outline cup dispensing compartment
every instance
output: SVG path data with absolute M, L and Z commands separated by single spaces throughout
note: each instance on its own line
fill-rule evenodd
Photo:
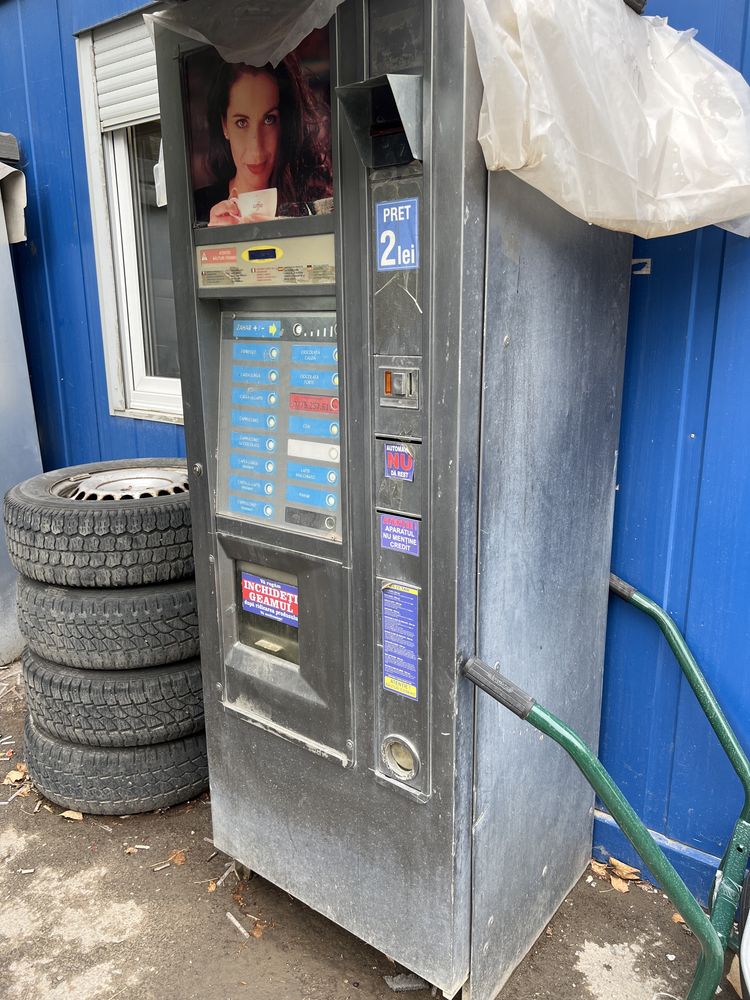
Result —
M 347 628 L 331 628 L 329 622 L 338 621 L 347 603 L 345 572 L 338 562 L 254 543 L 222 532 L 219 536 L 218 594 L 224 641 L 224 674 L 222 700 L 225 708 L 250 723 L 344 765 L 352 764 L 350 688 L 345 675 L 334 666 L 345 661 L 348 641 Z

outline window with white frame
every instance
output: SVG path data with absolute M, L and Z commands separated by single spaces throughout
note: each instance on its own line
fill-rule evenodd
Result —
M 180 419 L 182 412 L 166 203 L 161 166 L 161 139 L 155 53 L 152 41 L 141 16 L 134 15 L 81 34 L 77 40 L 80 87 L 101 316 L 109 398 L 111 413 L 173 421 Z

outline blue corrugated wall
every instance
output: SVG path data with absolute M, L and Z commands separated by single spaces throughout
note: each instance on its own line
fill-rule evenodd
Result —
M 709 228 L 696 234 L 636 244 L 635 257 L 651 259 L 650 274 L 635 274 L 633 280 L 613 563 L 617 572 L 666 605 L 687 635 L 745 744 L 750 743 L 750 567 L 750 477 L 747 472 L 750 422 L 750 243 Z M 0 0 L 0 127 L 20 137 L 29 184 L 28 243 L 14 251 L 44 461 L 47 468 L 100 458 L 184 453 L 180 427 L 110 416 L 107 403 L 73 35 L 76 30 L 136 8 L 126 0 Z M 695 889 L 704 892 L 740 801 L 737 784 L 655 628 L 627 607 L 613 605 L 609 630 L 601 752 L 610 769 Z M 703 43 L 747 74 L 747 0 L 650 0 L 649 13 L 667 15 L 676 27 L 698 27 Z M 596 824 L 595 845 L 604 850 L 630 857 L 618 831 L 603 818 Z
M 633 273 L 613 559 L 614 570 L 664 605 L 682 628 L 745 747 L 750 750 L 750 266 L 750 242 L 711 228 L 692 234 L 653 241 L 636 241 L 634 257 L 651 259 L 650 275 Z M 600 754 L 646 823 L 663 836 L 672 860 L 703 898 L 742 801 L 738 783 L 656 627 L 613 598 L 609 626 Z M 667 15 L 674 27 L 699 27 L 699 40 L 748 76 L 747 0 L 652 0 L 648 12 Z M 619 832 L 606 820 L 596 823 L 595 846 L 632 859 Z
M 185 454 L 182 427 L 109 415 L 83 141 L 74 33 L 97 22 L 117 16 L 142 5 L 129 0 L 0 0 L 0 130 L 12 132 L 19 138 L 29 191 L 27 217 L 28 241 L 13 250 L 44 467 L 54 468 L 101 458 Z

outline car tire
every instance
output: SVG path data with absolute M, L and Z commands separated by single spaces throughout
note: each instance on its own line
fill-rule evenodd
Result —
M 93 747 L 133 747 L 157 744 L 191 735 L 203 729 L 204 721 L 200 660 L 195 659 L 170 665 L 127 671 L 88 671 L 51 663 L 26 650 L 22 659 L 27 704 L 36 726 L 47 734 L 61 740 Z
M 61 741 L 42 732 L 28 715 L 25 728 L 25 749 L 29 775 L 38 791 L 51 801 L 66 808 L 97 815 L 128 815 L 166 808 L 200 795 L 208 787 L 208 775 L 205 736 L 201 733 L 178 740 L 143 747 L 117 748 L 94 748 Z
M 197 656 L 199 651 L 199 631 L 194 580 L 185 580 L 154 586 L 112 589 L 54 587 L 21 577 L 18 582 L 17 601 L 19 627 L 31 650 L 44 659 L 84 670 L 127 670 L 177 662 Z
M 5 496 L 4 518 L 8 551 L 14 567 L 27 578 L 58 586 L 105 588 L 139 586 L 182 579 L 193 575 L 190 504 L 184 459 L 157 459 L 120 460 L 77 466 L 35 476 L 11 488 Z

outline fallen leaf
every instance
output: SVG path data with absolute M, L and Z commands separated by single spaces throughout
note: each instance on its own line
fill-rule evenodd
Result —
M 593 872 L 598 876 L 602 878 L 607 876 L 607 866 L 603 863 L 593 860 L 592 859 L 590 866 Z
M 685 924 L 684 918 L 677 912 L 675 912 L 672 917 L 672 921 L 677 924 Z
M 622 879 L 631 880 L 636 880 L 640 878 L 640 870 L 624 863 L 615 858 L 611 857 L 609 859 L 609 865 L 613 868 L 616 875 Z
M 629 890 L 629 885 L 627 881 L 620 878 L 615 875 L 611 875 L 610 880 L 612 887 L 617 891 L 621 893 L 627 893 Z
M 74 810 L 66 810 L 60 814 L 62 818 L 74 821 L 83 821 L 83 815 L 81 812 Z
M 130 846 L 125 849 L 124 853 L 130 855 L 138 853 L 138 852 L 137 848 L 133 846 Z
M 3 785 L 10 785 L 17 784 L 25 780 L 25 772 L 18 768 L 14 768 L 7 773 L 3 781 Z
M 24 762 L 19 762 L 16 767 L 16 770 L 20 771 L 23 775 L 28 773 L 28 765 Z
M 21 799 L 29 796 L 31 792 L 31 786 L 27 784 L 19 790 L 18 795 Z
M 217 887 L 216 884 L 215 880 L 213 880 L 209 882 L 207 889 L 208 892 L 211 893 L 215 892 Z
M 186 856 L 185 851 L 180 849 L 172 852 L 168 859 L 170 861 L 176 865 L 182 865 L 186 863 Z
M 264 928 L 266 925 L 260 921 L 257 921 L 251 932 L 252 937 L 258 939 L 262 937 Z

